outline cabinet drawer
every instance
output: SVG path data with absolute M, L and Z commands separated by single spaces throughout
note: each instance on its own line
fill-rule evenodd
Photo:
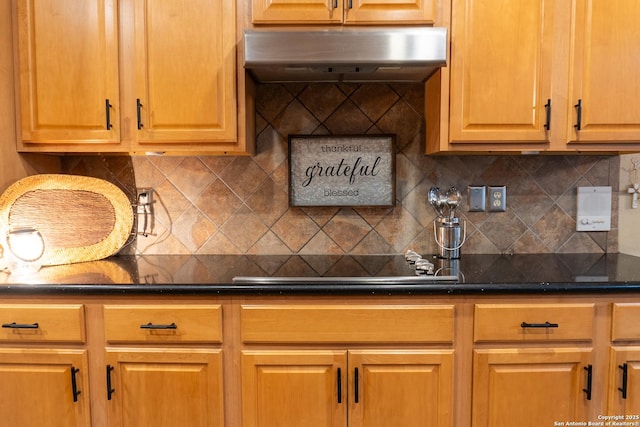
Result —
M 273 342 L 304 343 L 343 342 L 354 343 L 363 342 L 408 343 L 425 343 L 429 342 L 448 343 L 453 342 L 453 327 L 454 305 L 359 305 L 342 306 L 330 305 L 242 305 L 241 310 L 241 331 L 242 341 L 246 343 Z
M 0 322 L 3 326 L 0 330 L 0 342 L 74 342 L 81 343 L 85 341 L 84 305 L 78 304 L 65 304 L 61 305 L 51 304 L 2 304 L 0 308 Z
M 491 341 L 554 341 L 558 340 L 567 341 L 591 341 L 593 333 L 594 304 L 476 304 L 474 318 L 474 342 Z
M 614 303 L 612 309 L 612 341 L 629 340 L 640 340 L 640 304 L 636 303 Z
M 222 307 L 218 305 L 104 305 L 105 338 L 109 343 L 124 342 L 151 343 L 194 343 L 198 342 L 215 343 L 222 343 Z

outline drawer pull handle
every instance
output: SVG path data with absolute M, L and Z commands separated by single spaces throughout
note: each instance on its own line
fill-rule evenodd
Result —
M 546 121 L 544 125 L 544 129 L 547 131 L 551 130 L 550 129 L 551 115 L 551 99 L 548 99 L 548 100 L 544 107 L 545 107 L 546 115 Z
M 523 321 L 521 324 L 522 329 L 523 328 L 558 328 L 560 324 L 556 323 L 545 322 L 543 323 L 528 323 Z
M 617 389 L 621 392 L 621 394 L 622 399 L 627 399 L 628 370 L 628 366 L 627 363 L 622 364 L 624 365 L 619 365 L 618 368 L 622 370 L 622 386 Z
M 573 105 L 576 110 L 576 115 L 577 117 L 576 124 L 574 124 L 574 128 L 578 131 L 581 131 L 582 113 L 582 101 L 580 98 L 577 103 L 577 104 Z
M 177 325 L 175 323 L 167 324 L 160 324 L 154 325 L 153 323 L 149 322 L 150 323 L 140 325 L 141 330 L 142 329 L 150 329 L 154 330 L 161 329 L 177 329 Z
M 106 123 L 106 130 L 111 130 L 113 126 L 111 122 L 111 109 L 112 105 L 110 103 L 109 99 L 106 99 L 105 102 Z
M 38 329 L 40 325 L 36 322 L 32 324 L 19 324 L 15 322 L 14 322 L 6 324 L 2 324 L 2 328 L 19 329 Z
M 141 113 L 141 109 L 143 106 L 140 99 L 138 98 L 136 99 L 137 117 L 137 129 L 139 130 L 143 128 L 142 117 Z
M 337 368 L 337 403 L 342 403 L 342 381 L 341 368 Z
M 107 396 L 108 400 L 112 400 L 112 396 L 115 391 L 116 390 L 112 388 L 111 377 L 111 373 L 114 369 L 114 367 L 110 365 L 106 365 L 106 376 L 107 392 Z
M 78 397 L 81 393 L 81 392 L 77 387 L 76 375 L 79 371 L 79 369 L 72 366 L 71 369 L 71 377 L 72 389 L 73 401 L 76 402 L 78 401 Z
M 591 400 L 592 392 L 592 379 L 593 369 L 592 365 L 588 365 L 587 367 L 584 367 L 584 369 L 587 373 L 587 386 L 582 391 L 586 394 L 586 398 L 587 400 Z
M 357 367 L 354 370 L 354 399 L 355 403 L 359 403 L 359 371 Z

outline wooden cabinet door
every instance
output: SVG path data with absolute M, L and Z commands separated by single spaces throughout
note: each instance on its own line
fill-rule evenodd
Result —
M 133 33 L 133 57 L 131 62 L 125 61 L 122 67 L 133 67 L 134 83 L 133 93 L 126 92 L 128 107 L 132 113 L 129 128 L 135 136 L 139 148 L 146 151 L 154 149 L 152 143 L 175 149 L 179 147 L 187 151 L 203 150 L 198 144 L 217 142 L 236 142 L 235 39 L 235 3 L 227 0 L 192 0 L 188 2 L 177 2 L 173 0 L 134 0 L 133 29 L 123 28 L 124 38 Z
M 407 24 L 433 24 L 435 20 L 435 12 L 436 0 L 345 0 L 345 24 L 396 24 L 400 23 Z
M 85 350 L 64 350 L 0 349 L 0 417 L 2 425 L 20 427 L 90 427 L 90 415 L 87 358 Z
M 553 32 L 553 17 L 552 2 L 537 0 L 523 2 L 508 0 L 454 0 L 451 36 L 450 131 L 450 144 L 491 142 L 498 150 L 503 149 L 500 144 L 514 144 L 523 147 L 529 144 L 544 148 L 549 139 L 549 134 L 544 125 L 548 123 L 545 105 L 552 97 L 551 76 Z
M 345 427 L 347 422 L 347 398 L 346 394 L 347 374 L 347 356 L 345 351 L 319 350 L 266 350 L 262 351 L 242 351 L 242 383 L 243 427 L 274 427 L 285 426 L 308 427 Z
M 109 426 L 128 427 L 171 427 L 178 426 L 201 427 L 224 427 L 222 355 L 221 350 L 193 349 L 107 349 L 107 369 L 111 392 L 107 392 L 109 419 Z
M 29 151 L 31 147 L 23 145 L 31 143 L 52 145 L 78 143 L 86 144 L 107 143 L 117 144 L 120 139 L 120 112 L 118 66 L 118 5 L 116 0 L 16 0 L 17 74 L 17 109 L 20 119 L 18 142 L 20 151 Z
M 436 427 L 451 426 L 453 422 L 453 350 L 395 350 L 385 351 L 353 350 L 349 353 L 349 427 L 418 427 L 431 426 Z
M 616 414 L 634 416 L 640 416 L 640 347 L 636 346 L 631 346 L 625 347 L 621 346 L 611 348 L 611 363 L 609 375 L 608 396 L 608 407 L 607 414 Z M 634 418 L 625 421 L 639 422 L 640 419 Z
M 298 0 L 294 2 L 285 0 L 252 0 L 252 23 L 257 24 L 274 24 L 278 23 L 303 24 L 385 24 L 434 24 L 436 0 Z
M 252 23 L 258 24 L 291 23 L 340 24 L 343 20 L 343 0 L 298 0 L 294 2 L 287 0 L 252 0 Z
M 592 350 L 577 348 L 546 348 L 542 349 L 513 348 L 509 349 L 478 349 L 474 351 L 473 370 L 472 427 L 501 427 L 512 426 L 515 420 L 525 420 L 529 425 L 544 426 L 551 426 L 558 421 L 587 419 L 589 401 L 584 389 L 589 389 L 588 372 L 584 369 L 589 367 Z
M 623 142 L 637 142 L 640 138 L 640 81 L 637 75 L 640 68 L 640 57 L 637 53 L 637 48 L 640 44 L 640 28 L 637 24 L 640 13 L 640 2 L 633 0 L 618 0 L 614 2 L 603 0 L 580 0 L 576 2 L 575 34 L 573 38 L 569 101 L 569 120 L 568 133 L 570 142 L 616 141 Z M 576 130 L 577 120 L 577 112 L 575 106 L 579 101 L 581 105 L 580 130 Z

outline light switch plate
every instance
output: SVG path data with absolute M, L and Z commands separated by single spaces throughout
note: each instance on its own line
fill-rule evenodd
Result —
M 578 187 L 577 192 L 577 204 L 576 227 L 576 231 L 609 231 L 611 227 L 611 218 L 612 188 L 609 186 L 600 186 L 598 187 Z
M 468 186 L 469 212 L 482 212 L 486 210 L 486 186 Z

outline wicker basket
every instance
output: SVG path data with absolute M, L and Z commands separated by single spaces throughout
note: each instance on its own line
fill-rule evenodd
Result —
M 131 234 L 134 221 L 131 203 L 125 194 L 116 186 L 102 179 L 75 175 L 41 174 L 24 178 L 11 185 L 0 197 L 0 228 L 33 227 L 39 231 L 44 241 L 45 250 L 41 259 L 42 265 L 57 265 L 99 260 L 117 253 L 127 241 Z M 0 237 L 0 241 L 4 244 L 6 254 L 5 229 Z

